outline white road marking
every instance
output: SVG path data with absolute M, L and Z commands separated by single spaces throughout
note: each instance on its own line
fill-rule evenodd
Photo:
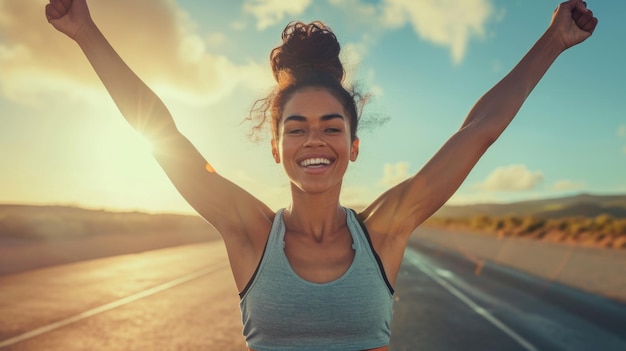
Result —
M 524 348 L 529 351 L 540 351 L 527 340 L 518 334 L 471 299 L 442 277 L 446 275 L 439 276 L 435 273 L 437 270 L 431 267 L 420 258 L 418 253 L 414 249 L 407 247 L 405 254 L 407 261 L 434 280 L 478 314 L 480 315 L 514 340 Z
M 194 272 L 165 283 L 103 305 L 64 319 L 41 327 L 0 342 L 0 348 L 2 348 L 40 335 L 63 327 L 76 322 L 93 316 L 113 309 L 163 291 L 221 269 L 227 267 L 227 263 L 215 266 L 208 267 L 199 271 Z
M 447 270 L 441 269 L 436 269 L 434 270 L 436 274 L 444 278 L 453 278 L 454 276 L 455 275 L 451 272 Z

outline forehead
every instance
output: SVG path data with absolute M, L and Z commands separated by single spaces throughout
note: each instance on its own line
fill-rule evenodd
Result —
M 345 116 L 346 114 L 344 107 L 336 97 L 326 89 L 314 87 L 308 87 L 296 91 L 286 102 L 281 115 L 281 122 L 284 122 L 286 117 L 296 115 L 308 118 L 321 118 L 322 116 L 334 114 Z

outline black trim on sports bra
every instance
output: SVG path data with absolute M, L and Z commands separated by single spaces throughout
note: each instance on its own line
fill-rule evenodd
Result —
M 267 240 L 261 257 L 253 274 L 248 282 L 244 288 L 239 294 L 240 299 L 243 299 L 243 297 L 249 289 L 257 274 L 260 267 L 262 261 L 263 261 L 269 239 L 269 234 L 268 236 L 268 240 Z
M 352 208 L 348 210 L 352 211 L 363 231 L 367 240 L 371 250 L 376 260 L 383 278 L 386 285 L 392 295 L 394 294 L 394 290 L 390 283 L 388 279 L 381 260 L 379 256 L 374 248 L 368 231 L 363 222 L 359 218 L 357 214 Z

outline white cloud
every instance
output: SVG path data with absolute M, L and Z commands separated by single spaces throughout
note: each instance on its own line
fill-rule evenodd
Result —
M 494 203 L 501 202 L 501 199 L 494 194 L 490 192 L 484 192 L 466 193 L 456 192 L 446 203 L 446 205 L 463 205 L 483 203 Z
M 584 182 L 574 182 L 570 180 L 561 180 L 556 182 L 552 185 L 552 189 L 558 191 L 577 190 L 582 189 L 586 186 Z
M 510 165 L 503 167 L 498 167 L 481 183 L 476 184 L 474 188 L 479 190 L 500 191 L 519 191 L 530 190 L 534 188 L 543 180 L 543 174 L 539 171 L 529 171 L 525 165 Z
M 365 72 L 358 72 L 363 59 L 367 54 L 374 42 L 374 38 L 366 33 L 365 33 L 359 42 L 350 42 L 346 44 L 342 44 L 341 49 L 340 58 L 344 66 L 346 73 L 346 82 L 363 82 L 368 88 L 367 93 L 369 93 L 376 97 L 381 97 L 384 93 L 383 88 L 375 82 L 375 70 L 370 68 Z
M 206 43 L 211 47 L 218 47 L 222 46 L 228 42 L 228 39 L 225 34 L 221 33 L 211 33 L 205 37 Z
M 350 71 L 356 67 L 361 64 L 364 56 L 366 56 L 369 49 L 369 44 L 364 40 L 360 42 L 351 42 L 341 45 L 341 49 L 340 58 L 344 65 L 348 65 L 353 68 L 347 70 Z
M 350 19 L 361 23 L 374 32 L 399 28 L 410 24 L 421 39 L 449 49 L 453 62 L 458 63 L 462 61 L 470 41 L 474 38 L 484 38 L 486 33 L 485 27 L 489 20 L 497 20 L 502 17 L 504 12 L 497 14 L 490 0 L 385 0 L 376 6 L 357 0 L 342 1 L 338 0 L 330 0 L 331 4 L 350 14 Z
M 349 186 L 342 189 L 340 201 L 347 206 L 355 208 L 360 209 L 366 206 L 371 202 L 374 197 L 374 194 L 372 194 L 372 188 L 363 186 Z
M 465 54 L 469 42 L 472 37 L 485 37 L 485 25 L 494 12 L 492 4 L 486 0 L 450 0 L 446 1 L 434 0 L 386 0 L 383 15 L 385 23 L 392 27 L 401 27 L 408 23 L 412 25 L 414 30 L 421 38 L 449 49 L 454 62 L 459 63 Z
M 349 13 L 351 15 L 346 19 L 351 20 L 355 20 L 364 22 L 368 22 L 372 25 L 376 25 L 379 20 L 376 18 L 380 17 L 380 9 L 378 6 L 365 2 L 362 0 L 327 0 L 333 6 L 341 9 L 345 12 Z
M 381 180 L 381 184 L 388 186 L 393 186 L 403 181 L 408 178 L 409 174 L 409 162 L 399 162 L 394 164 L 390 164 L 388 163 L 384 165 L 383 173 L 383 177 Z
M 161 95 L 170 95 L 189 103 L 208 104 L 229 94 L 238 86 L 245 86 L 255 90 L 264 89 L 272 84 L 271 74 L 265 64 L 250 63 L 237 65 L 225 57 L 211 54 L 207 51 L 208 40 L 199 36 L 187 15 L 171 0 L 137 0 L 130 2 L 122 0 L 89 2 L 92 16 L 117 51 L 135 72 Z M 0 4 L 0 58 L 0 94 L 12 100 L 33 101 L 42 93 L 79 94 L 91 94 L 95 91 L 103 92 L 101 84 L 78 47 L 74 42 L 58 32 L 46 21 L 43 9 L 46 1 L 3 0 Z M 213 38 L 219 40 L 219 34 L 214 33 Z
M 243 8 L 244 12 L 252 14 L 257 20 L 257 29 L 262 30 L 282 22 L 287 15 L 292 17 L 300 15 L 308 8 L 311 3 L 311 0 L 291 0 L 287 1 L 283 0 L 248 0 L 244 3 Z

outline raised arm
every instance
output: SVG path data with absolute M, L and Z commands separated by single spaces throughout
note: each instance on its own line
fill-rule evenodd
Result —
M 364 211 L 362 216 L 371 223 L 372 230 L 407 236 L 421 223 L 442 206 L 459 187 L 479 159 L 510 123 L 526 99 L 548 69 L 560 54 L 568 48 L 583 41 L 591 35 L 597 22 L 582 0 L 571 0 L 561 4 L 554 13 L 550 26 L 513 70 L 477 101 L 460 128 L 424 166 L 417 174 L 386 192 Z
M 218 229 L 226 241 L 245 241 L 247 233 L 240 218 L 249 218 L 251 223 L 273 215 L 272 211 L 258 200 L 239 187 L 217 174 L 196 149 L 178 130 L 167 108 L 154 92 L 148 88 L 118 55 L 92 20 L 85 0 L 51 0 L 45 10 L 48 21 L 58 30 L 77 42 L 128 123 L 149 139 L 153 143 L 155 157 L 177 189 L 196 211 Z

